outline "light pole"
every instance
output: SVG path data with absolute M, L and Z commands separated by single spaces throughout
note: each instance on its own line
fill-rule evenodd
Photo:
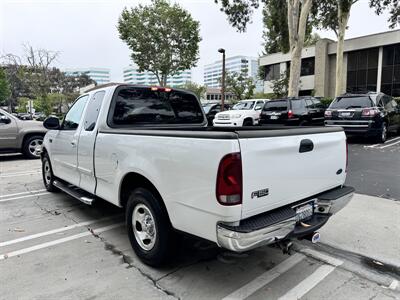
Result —
M 224 111 L 225 95 L 225 49 L 221 48 L 217 50 L 219 51 L 217 52 L 222 53 L 223 57 L 222 58 L 222 70 L 221 87 L 221 111 Z

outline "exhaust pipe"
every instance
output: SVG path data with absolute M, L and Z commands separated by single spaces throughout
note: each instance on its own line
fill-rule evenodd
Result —
M 315 232 L 311 234 L 304 237 L 304 239 L 306 239 L 310 241 L 314 244 L 319 242 L 320 240 L 320 234 L 319 232 Z

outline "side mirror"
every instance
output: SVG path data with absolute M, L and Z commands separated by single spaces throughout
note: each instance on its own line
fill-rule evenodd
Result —
M 11 123 L 11 119 L 6 116 L 2 115 L 1 117 L 0 115 L 0 123 L 4 124 L 8 124 Z
M 49 117 L 43 122 L 43 126 L 47 129 L 52 130 L 56 130 L 60 129 L 60 122 L 58 118 L 56 117 Z

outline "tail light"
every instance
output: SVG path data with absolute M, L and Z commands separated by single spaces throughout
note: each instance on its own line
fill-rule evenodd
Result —
M 288 116 L 289 120 L 291 118 L 293 118 L 293 114 L 292 110 L 289 110 L 288 112 Z
M 219 203 L 223 205 L 236 205 L 242 203 L 242 166 L 241 157 L 240 153 L 232 153 L 223 157 L 219 165 L 217 176 L 216 189 L 216 196 Z
M 378 114 L 379 114 L 379 110 L 372 108 L 364 108 L 362 111 L 362 116 L 365 116 L 372 117 Z
M 332 111 L 328 110 L 326 110 L 324 114 L 326 118 L 327 117 L 331 117 L 332 115 Z
M 171 92 L 173 90 L 170 88 L 164 87 L 160 87 L 154 86 L 150 88 L 152 92 L 153 91 L 167 92 Z

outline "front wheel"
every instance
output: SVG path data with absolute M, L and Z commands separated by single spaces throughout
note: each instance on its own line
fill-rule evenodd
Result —
M 52 192 L 58 192 L 59 190 L 53 185 L 55 178 L 53 173 L 51 163 L 48 154 L 46 153 L 43 158 L 42 161 L 42 172 L 43 182 L 45 187 L 47 191 Z
M 253 126 L 253 121 L 249 119 L 245 120 L 244 119 L 243 126 Z
M 176 234 L 173 230 L 169 220 L 168 215 L 164 208 L 161 204 L 159 199 L 150 191 L 144 188 L 137 188 L 130 195 L 126 208 L 126 223 L 130 242 L 137 256 L 143 260 L 147 264 L 153 266 L 159 266 L 164 264 L 172 255 L 176 245 Z

